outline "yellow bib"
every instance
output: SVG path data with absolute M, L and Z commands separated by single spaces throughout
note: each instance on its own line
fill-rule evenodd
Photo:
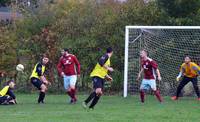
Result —
M 107 74 L 108 74 L 108 70 L 106 69 L 98 63 L 97 63 L 95 67 L 91 73 L 90 76 L 92 77 L 96 76 L 104 79 Z M 108 58 L 108 59 L 104 65 L 109 66 L 110 66 L 110 58 Z
M 9 87 L 10 86 L 5 86 L 0 92 L 0 96 L 5 96 L 8 91 Z
M 39 79 L 38 73 L 36 71 L 37 67 L 39 63 L 37 63 L 34 68 L 33 70 L 30 78 L 34 78 L 32 77 L 37 78 Z M 45 66 L 42 65 L 42 76 L 45 70 Z

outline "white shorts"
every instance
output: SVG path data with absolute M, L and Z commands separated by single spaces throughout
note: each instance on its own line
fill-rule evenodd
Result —
M 75 86 L 76 85 L 77 77 L 76 75 L 68 76 L 64 75 L 63 80 L 64 78 L 64 87 L 66 90 L 70 88 L 70 86 Z
M 155 91 L 157 90 L 156 85 L 156 80 L 154 79 L 143 79 L 140 87 L 140 91 L 141 90 L 145 89 L 143 90 L 149 90 L 150 88 Z

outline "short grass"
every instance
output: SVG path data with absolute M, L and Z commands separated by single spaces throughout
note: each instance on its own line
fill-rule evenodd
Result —
M 146 102 L 142 105 L 139 101 L 139 96 L 131 96 L 127 98 L 123 98 L 119 96 L 103 96 L 93 111 L 89 111 L 82 108 L 81 103 L 87 96 L 81 95 L 79 96 L 79 100 L 77 104 L 73 105 L 68 104 L 66 95 L 46 95 L 46 104 L 36 104 L 37 95 L 34 94 L 30 95 L 26 95 L 18 94 L 17 96 L 18 100 L 18 104 L 11 106 L 0 106 L 0 122 L 200 122 L 200 101 L 198 101 L 192 97 L 185 97 L 180 100 L 176 101 L 171 101 L 169 97 L 165 97 L 165 102 L 162 104 L 158 103 L 158 102 L 154 97 L 150 95 L 146 98 Z

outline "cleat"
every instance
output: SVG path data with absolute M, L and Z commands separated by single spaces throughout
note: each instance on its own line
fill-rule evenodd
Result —
M 73 99 L 70 99 L 69 104 L 73 104 Z
M 37 103 L 39 104 L 44 104 L 44 101 L 40 101 L 40 102 Z
M 86 102 L 82 102 L 82 106 L 85 110 L 87 107 L 87 106 Z
M 89 108 L 88 111 L 93 111 L 95 109 L 93 108 Z
M 76 104 L 77 100 L 77 98 L 74 98 L 73 100 L 73 104 Z
M 200 98 L 197 98 L 197 101 L 200 101 Z

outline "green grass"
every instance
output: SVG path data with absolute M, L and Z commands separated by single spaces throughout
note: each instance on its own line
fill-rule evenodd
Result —
M 95 110 L 91 111 L 84 110 L 81 105 L 81 102 L 88 96 L 79 96 L 79 102 L 74 105 L 70 105 L 67 103 L 67 99 L 65 95 L 46 95 L 46 104 L 40 105 L 42 104 L 36 104 L 37 95 L 24 95 L 18 94 L 17 96 L 18 100 L 18 104 L 13 106 L 0 106 L 0 122 L 200 122 L 200 103 L 193 97 L 185 97 L 178 101 L 171 101 L 169 97 L 165 97 L 165 101 L 163 104 L 159 104 L 157 100 L 152 96 L 149 95 L 146 99 L 146 101 L 143 105 L 139 101 L 139 97 L 135 96 L 129 97 L 125 99 L 121 97 L 117 96 L 103 96 L 100 101 L 96 106 Z

